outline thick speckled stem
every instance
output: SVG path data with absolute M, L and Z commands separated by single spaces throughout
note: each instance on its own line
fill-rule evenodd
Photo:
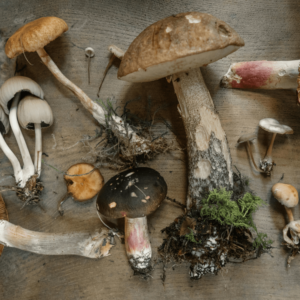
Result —
M 75 94 L 82 104 L 93 116 L 98 122 L 104 126 L 106 126 L 106 114 L 102 107 L 95 102 L 90 99 L 85 93 L 68 79 L 62 73 L 54 62 L 43 48 L 36 51 L 44 63 L 55 77 L 60 82 Z M 125 129 L 125 124 L 121 118 L 115 115 L 112 116 L 111 128 L 114 133 L 120 138 L 124 137 L 131 136 L 130 142 L 135 146 L 137 154 L 146 153 L 150 151 L 148 144 L 149 142 L 139 137 L 131 127 L 127 124 Z
M 127 256 L 131 265 L 133 269 L 140 272 L 144 272 L 146 270 L 151 267 L 151 261 L 152 251 L 150 242 L 146 217 L 136 218 L 132 219 L 132 218 L 125 217 L 125 244 Z
M 44 255 L 75 255 L 84 256 L 90 258 L 98 258 L 110 255 L 109 251 L 112 246 L 107 238 L 108 236 L 108 230 L 104 227 L 101 232 L 97 232 L 91 235 L 84 233 L 73 233 L 57 234 L 36 232 L 28 230 L 4 220 L 0 220 L 0 244 L 9 247 L 17 248 L 22 250 Z
M 199 68 L 186 72 L 179 73 L 172 76 L 172 80 L 179 103 L 179 108 L 184 124 L 187 137 L 189 161 L 187 207 L 191 207 L 192 203 L 199 204 L 203 195 L 214 188 L 223 188 L 231 189 L 233 185 L 233 179 L 231 158 L 226 136 L 221 124 L 218 114 L 216 113 L 212 99 L 206 86 Z
M 223 77 L 221 82 L 221 86 L 227 88 L 254 89 L 297 89 L 297 79 L 300 60 L 296 60 L 294 61 L 256 61 L 233 63 L 230 67 L 228 71 Z

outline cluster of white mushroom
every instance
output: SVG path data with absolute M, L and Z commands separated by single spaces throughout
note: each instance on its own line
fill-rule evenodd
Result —
M 265 156 L 263 160 L 260 160 L 260 167 L 258 168 L 255 162 L 252 152 L 250 142 L 256 139 L 256 134 L 245 134 L 241 136 L 237 142 L 239 144 L 246 143 L 246 148 L 248 152 L 251 161 L 256 171 L 267 175 L 271 175 L 271 173 L 275 164 L 272 157 L 272 152 L 275 139 L 277 134 L 293 134 L 293 130 L 290 126 L 280 124 L 277 120 L 270 118 L 266 118 L 259 121 L 259 127 L 263 129 L 268 132 L 272 133 L 272 139 Z
M 0 139 L 0 146 L 4 153 L 12 164 L 17 187 L 23 188 L 29 183 L 34 183 L 41 173 L 42 147 L 42 136 L 41 132 L 42 128 L 51 126 L 53 122 L 53 114 L 50 106 L 44 98 L 44 92 L 36 82 L 29 78 L 21 76 L 16 76 L 7 80 L 0 88 L 0 127 L 1 132 Z M 7 134 L 9 130 L 9 124 L 10 124 L 20 150 L 23 162 L 23 168 L 16 156 L 8 146 L 1 134 Z M 24 129 L 35 130 L 35 157 L 33 162 L 20 127 L 20 124 Z

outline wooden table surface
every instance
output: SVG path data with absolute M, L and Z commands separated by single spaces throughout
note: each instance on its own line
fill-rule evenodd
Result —
M 227 90 L 219 87 L 220 80 L 232 62 L 250 60 L 292 60 L 299 59 L 300 46 L 299 27 L 300 4 L 298 0 L 249 1 L 237 0 L 155 0 L 151 1 L 131 0 L 71 0 L 25 0 L 2 0 L 0 4 L 0 25 L 2 36 L 8 37 L 25 23 L 43 16 L 55 16 L 65 19 L 70 30 L 45 48 L 64 74 L 85 91 L 92 99 L 96 99 L 98 84 L 109 58 L 107 47 L 113 43 L 125 50 L 139 33 L 150 24 L 169 15 L 189 11 L 198 11 L 212 14 L 228 23 L 244 38 L 246 46 L 230 56 L 202 69 L 204 77 L 219 114 L 229 142 L 233 163 L 245 175 L 249 176 L 251 188 L 270 204 L 254 214 L 259 231 L 265 231 L 274 241 L 273 257 L 267 254 L 256 260 L 249 261 L 244 264 L 228 264 L 218 276 L 207 276 L 199 281 L 190 281 L 188 274 L 188 265 L 168 265 L 166 282 L 161 284 L 162 265 L 157 265 L 148 281 L 134 276 L 126 257 L 123 245 L 118 240 L 109 257 L 97 260 L 73 256 L 42 256 L 6 247 L 0 259 L 0 300 L 71 299 L 273 299 L 299 299 L 300 256 L 293 261 L 291 268 L 287 268 L 286 261 L 288 253 L 282 246 L 282 230 L 286 223 L 285 210 L 271 196 L 271 187 L 284 175 L 284 181 L 299 188 L 300 164 L 299 154 L 300 146 L 299 108 L 296 104 L 296 93 L 290 90 L 261 91 Z M 92 135 L 99 126 L 74 95 L 54 79 L 35 53 L 25 54 L 32 65 L 31 67 L 21 55 L 18 60 L 18 68 L 26 67 L 20 73 L 36 80 L 42 87 L 54 113 L 55 121 L 53 126 L 43 132 L 43 151 L 48 154 L 44 161 L 62 171 L 87 156 L 89 149 L 80 143 L 71 147 L 85 135 Z M 66 214 L 62 217 L 57 214 L 57 202 L 64 194 L 66 190 L 62 174 L 44 164 L 41 177 L 46 187 L 42 195 L 45 214 L 37 207 L 27 207 L 20 211 L 21 204 L 13 192 L 5 192 L 3 196 L 6 202 L 11 222 L 31 230 L 50 232 L 93 231 L 102 226 L 95 212 L 95 199 L 83 204 L 68 200 L 64 206 Z M 152 98 L 153 110 L 166 102 L 169 107 L 159 112 L 172 126 L 175 134 L 169 133 L 165 136 L 176 145 L 185 145 L 185 134 L 183 125 L 176 108 L 177 100 L 172 86 L 164 79 L 149 83 L 133 84 L 117 80 L 117 62 L 111 69 L 103 85 L 100 98 L 105 99 L 112 97 L 115 106 L 122 106 L 127 100 L 140 99 L 130 104 L 132 112 L 143 112 L 148 98 Z M 258 129 L 259 119 L 271 117 L 295 129 L 293 135 L 277 137 L 274 146 L 274 157 L 277 164 L 271 177 L 262 177 L 251 170 L 245 147 L 236 147 L 236 141 L 241 134 L 253 131 L 258 131 L 258 138 L 253 147 L 256 162 L 265 154 L 271 135 Z M 186 152 L 175 151 L 170 154 L 162 155 L 146 165 L 157 169 L 165 178 L 169 188 L 168 195 L 184 203 L 187 189 Z M 182 211 L 166 200 L 157 212 L 148 218 L 154 257 L 164 237 L 160 230 L 172 222 Z M 12 167 L 1 151 L 0 185 L 13 184 Z M 87 81 L 87 60 L 83 51 L 88 46 L 94 48 L 96 54 L 91 63 L 91 85 Z M 31 154 L 34 154 L 34 133 L 24 132 Z M 20 157 L 14 137 L 12 132 L 5 138 L 13 151 Z M 103 168 L 101 171 L 106 181 L 116 173 L 112 170 Z M 163 132 L 166 127 L 157 125 L 156 132 Z M 299 206 L 294 211 L 296 218 L 299 217 Z

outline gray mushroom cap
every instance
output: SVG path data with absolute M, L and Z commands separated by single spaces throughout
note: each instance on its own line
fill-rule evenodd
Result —
M 249 142 L 257 138 L 256 134 L 254 133 L 248 133 L 243 135 L 238 139 L 237 143 L 240 144 L 245 142 Z
M 266 118 L 261 120 L 260 119 L 259 125 L 261 128 L 269 132 L 279 134 L 293 134 L 293 129 L 290 127 L 289 126 L 280 124 L 278 121 L 272 118 Z
M 161 202 L 165 199 L 167 192 L 167 185 L 163 177 L 156 171 L 150 168 L 134 168 L 120 173 L 110 179 L 102 188 L 99 193 L 97 201 L 97 210 L 106 217 L 114 219 L 125 217 L 134 218 L 138 218 L 146 216 L 154 212 L 159 207 Z
M 10 126 L 9 125 L 9 120 L 4 111 L 2 107 L 0 105 L 0 133 L 3 134 L 7 134 L 9 130 Z

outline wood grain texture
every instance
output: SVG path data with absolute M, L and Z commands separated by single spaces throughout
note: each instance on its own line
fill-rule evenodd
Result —
M 5 248 L 0 259 L 0 300 L 81 299 L 239 299 L 298 299 L 300 291 L 298 280 L 299 276 L 300 256 L 293 260 L 291 269 L 286 267 L 287 251 L 280 246 L 282 239 L 282 230 L 286 222 L 284 209 L 271 196 L 271 187 L 284 175 L 284 182 L 292 184 L 299 190 L 300 162 L 299 154 L 300 140 L 299 108 L 296 104 L 296 93 L 288 90 L 263 91 L 227 90 L 219 88 L 219 81 L 233 62 L 255 60 L 288 60 L 299 59 L 300 40 L 298 31 L 300 9 L 298 0 L 249 1 L 235 0 L 155 0 L 151 1 L 129 0 L 69 0 L 35 1 L 5 0 L 0 2 L 0 31 L 6 38 L 25 23 L 43 16 L 56 16 L 64 19 L 70 27 L 69 31 L 47 46 L 46 50 L 65 75 L 87 93 L 92 99 L 96 99 L 98 84 L 108 61 L 108 45 L 113 43 L 125 50 L 136 36 L 147 26 L 160 19 L 176 13 L 196 10 L 212 14 L 226 22 L 236 30 L 245 41 L 246 46 L 228 57 L 201 70 L 220 116 L 221 122 L 227 136 L 233 163 L 239 170 L 250 178 L 251 187 L 270 204 L 256 212 L 255 219 L 259 230 L 266 231 L 274 241 L 273 257 L 267 255 L 244 264 L 228 264 L 223 272 L 216 277 L 208 276 L 199 281 L 190 281 L 187 264 L 176 266 L 174 271 L 168 265 L 165 285 L 161 283 L 162 265 L 156 266 L 151 279 L 146 281 L 133 276 L 125 254 L 124 246 L 119 243 L 112 250 L 112 256 L 97 261 L 73 256 L 41 256 L 14 249 Z M 49 156 L 42 159 L 63 172 L 86 156 L 89 149 L 80 144 L 70 149 L 84 134 L 93 135 L 98 124 L 82 106 L 74 95 L 56 81 L 34 52 L 26 55 L 33 66 L 29 65 L 23 57 L 18 57 L 18 69 L 22 69 L 21 74 L 36 80 L 42 87 L 53 111 L 55 119 L 54 125 L 43 132 L 43 151 Z M 66 191 L 62 174 L 43 164 L 41 177 L 45 185 L 43 196 L 44 214 L 38 207 L 27 207 L 20 211 L 21 204 L 12 191 L 3 194 L 11 222 L 27 229 L 50 232 L 79 231 L 92 231 L 101 226 L 95 211 L 95 199 L 83 204 L 68 200 L 64 205 L 65 215 L 61 218 L 56 210 L 57 202 Z M 145 84 L 133 84 L 117 81 L 117 62 L 110 70 L 104 82 L 100 96 L 102 100 L 114 96 L 116 105 L 121 106 L 130 99 L 140 99 L 130 104 L 131 110 L 143 112 L 147 97 L 152 97 L 154 110 L 164 102 L 170 106 L 159 113 L 172 125 L 176 135 L 170 133 L 166 137 L 181 145 L 186 143 L 183 125 L 176 108 L 177 100 L 172 86 L 165 79 Z M 271 135 L 258 128 L 259 119 L 271 117 L 295 129 L 293 135 L 276 137 L 273 154 L 276 164 L 272 177 L 262 177 L 251 170 L 245 147 L 236 147 L 236 142 L 241 134 L 253 131 L 258 131 L 258 140 L 252 145 L 256 161 L 265 154 Z M 169 196 L 184 203 L 187 191 L 186 154 L 175 151 L 172 155 L 163 155 L 147 165 L 158 170 L 164 176 L 169 188 Z M 148 219 L 154 256 L 164 237 L 159 231 L 169 224 L 182 211 L 169 202 L 163 202 L 159 210 Z M 8 160 L 0 152 L 0 184 L 13 183 L 12 168 Z M 89 46 L 94 48 L 95 56 L 91 62 L 91 84 L 88 85 L 87 67 L 88 63 L 83 50 Z M 26 131 L 24 134 L 32 156 L 34 155 L 34 135 Z M 11 132 L 6 138 L 13 151 L 21 158 L 14 138 Z M 116 172 L 102 168 L 102 173 L 106 181 Z M 299 206 L 294 211 L 295 219 L 299 218 Z M 166 128 L 160 125 L 155 132 L 163 132 Z

